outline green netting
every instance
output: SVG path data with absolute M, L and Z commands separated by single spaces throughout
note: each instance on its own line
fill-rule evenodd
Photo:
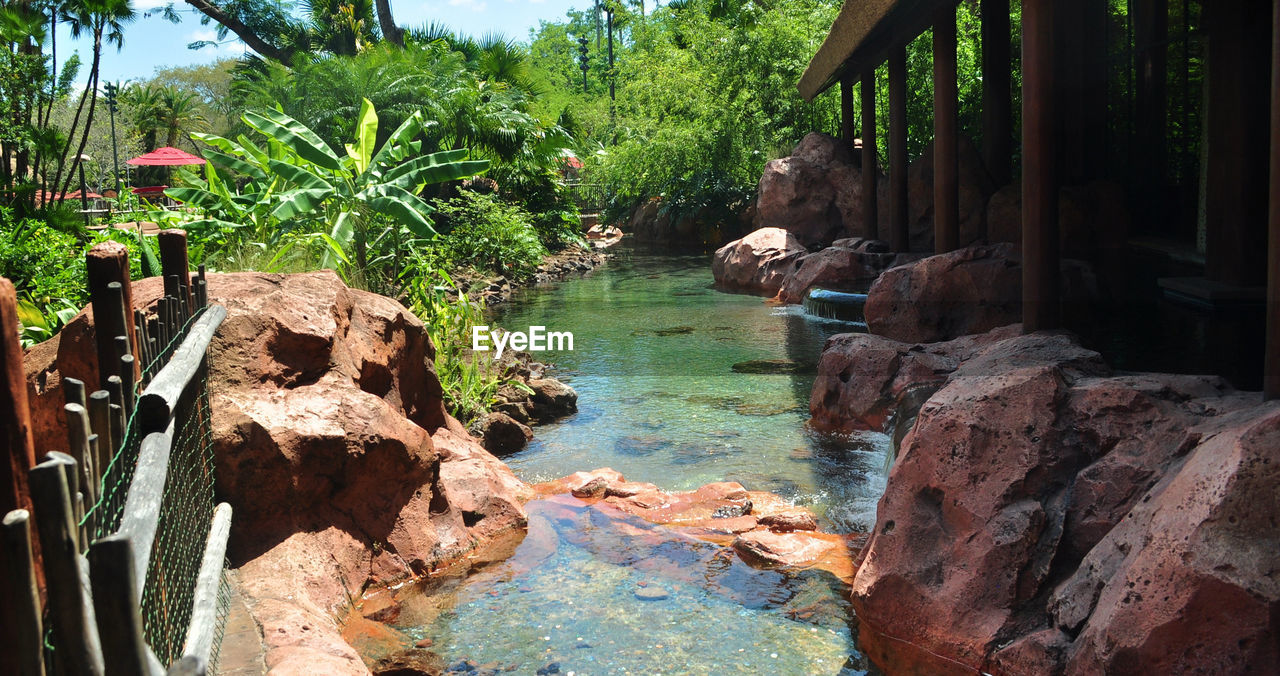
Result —
M 214 512 L 214 463 L 207 372 L 202 370 L 184 392 L 175 410 L 169 463 L 150 560 L 140 605 L 145 637 L 154 654 L 167 666 L 181 657 L 192 610 L 196 583 Z M 86 510 L 82 521 L 91 541 L 115 533 L 119 529 L 138 462 L 142 439 L 137 418 L 129 419 L 120 446 L 103 473 L 97 502 Z M 162 346 L 152 361 L 143 366 L 139 391 L 162 369 L 202 312 L 196 312 L 167 346 Z M 218 589 L 218 618 L 208 672 L 214 673 L 230 601 L 230 591 L 225 573 Z
M 146 584 L 142 593 L 141 608 L 145 634 L 152 649 L 164 664 L 168 664 L 180 658 L 192 609 L 195 587 L 214 512 L 213 460 L 208 395 L 204 382 L 199 382 L 191 401 L 180 406 L 175 418 L 173 444 L 171 449 L 169 467 Z

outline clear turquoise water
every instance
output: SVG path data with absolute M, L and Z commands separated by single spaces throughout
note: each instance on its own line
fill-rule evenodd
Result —
M 505 458 L 520 477 L 533 483 L 604 465 L 670 490 L 690 489 L 713 481 L 734 480 L 753 490 L 771 490 L 812 508 L 832 531 L 866 531 L 874 522 L 875 503 L 883 489 L 888 441 L 882 434 L 834 440 L 810 434 L 804 427 L 813 368 L 825 338 L 850 326 L 809 320 L 791 309 L 770 306 L 757 297 L 713 291 L 708 256 L 683 256 L 624 249 L 591 276 L 521 293 L 495 320 L 510 331 L 538 325 L 575 334 L 575 350 L 534 355 L 557 366 L 553 374 L 578 390 L 579 414 L 535 429 L 536 439 L 524 452 Z M 463 577 L 431 580 L 431 588 L 397 595 L 417 599 L 397 622 L 418 638 L 431 637 L 434 651 L 461 670 L 461 661 L 526 675 L 556 664 L 561 674 L 855 674 L 869 670 L 857 648 L 844 584 L 826 572 L 758 570 L 745 565 L 729 550 L 563 498 L 530 502 L 530 532 L 511 558 Z M 782 360 L 801 371 L 782 375 L 736 373 L 733 365 L 754 360 Z M 666 599 L 639 600 L 637 590 L 663 589 Z

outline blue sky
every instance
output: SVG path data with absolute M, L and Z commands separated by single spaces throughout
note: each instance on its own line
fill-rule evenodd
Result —
M 180 0 L 173 4 L 183 19 L 180 24 L 171 24 L 160 15 L 159 9 L 168 4 L 168 0 L 132 0 L 138 18 L 126 28 L 124 49 L 118 53 L 113 46 L 105 48 L 102 66 L 102 81 L 116 81 L 149 77 L 158 66 L 185 65 L 208 62 L 224 56 L 240 56 L 245 50 L 243 44 L 233 38 L 215 47 L 191 50 L 186 45 L 194 41 L 215 39 L 213 24 L 206 26 L 200 24 L 201 15 Z M 459 32 L 478 36 L 493 30 L 524 42 L 528 39 L 529 29 L 537 27 L 540 20 L 559 20 L 572 7 L 589 7 L 593 0 L 392 0 L 392 9 L 398 24 L 405 26 L 417 26 L 433 21 L 441 22 Z M 91 42 L 85 39 L 73 42 L 64 27 L 60 27 L 58 37 L 58 60 L 60 65 L 69 53 L 68 44 L 78 51 L 86 65 L 90 57 Z M 87 76 L 83 68 L 79 80 L 83 83 Z

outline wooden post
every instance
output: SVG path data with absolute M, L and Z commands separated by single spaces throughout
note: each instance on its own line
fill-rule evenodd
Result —
M 1165 180 L 1167 149 L 1168 75 L 1168 0 L 1132 0 L 1132 17 L 1134 28 L 1136 82 L 1135 155 L 1136 175 L 1139 202 L 1142 208 L 1158 219 L 1164 214 L 1164 201 L 1161 194 Z
M 934 196 L 935 252 L 944 253 L 959 248 L 958 108 L 956 10 L 955 4 L 948 3 L 938 11 L 933 30 L 934 74 L 933 72 L 935 137 L 934 144 Z
M 189 296 L 190 288 L 190 268 L 189 264 L 186 231 L 179 229 L 167 229 L 159 232 L 157 237 L 161 262 L 162 274 L 166 280 L 171 276 L 179 276 L 180 286 L 187 287 L 187 295 L 182 299 L 189 307 L 194 307 L 193 299 Z
M 65 403 L 70 404 L 74 403 L 87 408 L 87 392 L 85 384 L 76 378 L 64 377 L 61 384 L 65 394 Z
M 87 501 L 91 504 L 96 502 L 97 496 L 96 488 L 101 478 L 102 468 L 97 465 L 97 460 L 90 451 L 89 440 L 91 433 L 88 413 L 85 408 L 77 404 L 65 404 L 65 410 L 70 454 L 81 469 L 81 481 L 84 485 Z
M 852 82 L 850 74 L 846 71 L 840 78 L 841 114 L 841 136 L 847 150 L 852 154 L 854 147 L 854 140 L 856 136 L 855 127 L 855 118 L 853 100 Z
M 1266 333 L 1264 375 L 1264 396 L 1269 400 L 1280 399 L 1280 0 L 1273 0 L 1272 35 L 1270 170 L 1270 187 L 1268 253 L 1268 274 L 1266 308 Z
M 207 284 L 207 272 L 205 264 L 198 265 L 197 274 L 198 278 L 196 284 L 197 294 L 197 306 L 202 309 L 208 305 Z
M 137 340 L 136 331 L 124 318 L 126 309 L 132 310 L 132 300 L 128 250 L 122 243 L 107 241 L 95 245 L 86 255 L 86 265 L 90 298 L 93 314 L 100 378 L 99 387 L 105 387 L 108 376 L 115 375 L 117 362 L 114 338 L 119 335 L 128 335 L 132 348 L 131 352 L 136 353 Z M 112 290 L 111 283 L 120 284 L 118 293 Z
M 1215 2 L 1202 4 L 1208 33 L 1207 66 L 1208 94 L 1204 120 L 1208 150 L 1206 159 L 1205 270 L 1208 279 L 1238 286 L 1265 286 L 1267 271 L 1266 250 L 1262 245 L 1268 229 L 1269 145 L 1260 142 L 1260 135 L 1270 128 L 1270 80 L 1268 76 L 1271 44 L 1271 3 L 1251 2 Z
M 30 524 L 30 513 L 24 509 L 10 511 L 5 515 L 1 532 L 3 561 L 7 568 L 6 575 L 0 586 L 7 590 L 1 599 L 0 616 L 4 616 L 6 628 L 4 654 L 19 674 L 44 675 L 43 648 L 44 642 L 40 596 L 33 556 L 33 545 Z
M 1055 84 L 1053 62 L 1053 0 L 1023 0 L 1023 199 L 1022 211 L 1023 231 L 1023 323 L 1025 332 L 1058 328 L 1060 322 L 1059 279 L 1058 188 L 1056 174 Z
M 1011 28 L 1009 0 L 981 0 L 982 34 L 983 112 L 983 159 L 997 186 L 1007 185 L 1012 177 L 1012 135 L 1013 127 L 1011 61 Z
M 880 236 L 878 228 L 878 153 L 876 111 L 876 83 L 875 68 L 869 68 L 863 75 L 861 79 L 862 163 L 863 213 L 866 237 L 877 240 Z
M 889 64 L 889 107 L 890 123 L 889 127 L 890 181 L 889 196 L 891 245 L 894 251 L 905 252 L 910 250 L 908 185 L 908 173 L 909 163 L 907 145 L 907 90 L 906 79 L 907 71 L 905 46 L 899 46 L 890 51 Z
M 1 470 L 3 483 L 0 487 L 0 513 L 7 513 L 15 509 L 30 509 L 31 503 L 27 480 L 29 471 L 35 464 L 35 459 L 26 381 L 24 372 L 18 326 L 16 290 L 8 279 L 0 277 L 0 370 L 4 376 L 0 388 L 0 441 L 5 458 Z
M 62 460 L 52 459 L 35 466 L 30 473 L 32 496 L 38 516 L 36 523 L 43 554 L 43 565 L 47 582 L 50 620 L 59 661 L 65 667 L 66 673 L 100 675 L 104 673 L 96 629 L 89 621 L 91 610 L 82 581 L 77 542 L 77 530 L 73 522 L 71 501 Z
M 105 390 L 97 390 L 89 396 L 89 412 L 92 432 L 99 436 L 99 454 L 96 458 L 101 461 L 101 465 L 104 469 L 114 456 L 116 448 L 115 441 L 111 436 L 110 411 L 110 394 Z
M 138 603 L 139 595 L 134 581 L 133 556 L 129 539 L 121 536 L 109 536 L 95 542 L 89 552 L 90 576 L 96 620 L 108 676 L 116 674 L 125 675 L 156 673 L 152 669 L 152 657 L 145 641 L 143 624 Z

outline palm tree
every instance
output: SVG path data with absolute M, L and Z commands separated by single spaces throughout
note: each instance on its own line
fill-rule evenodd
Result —
M 59 192 L 64 193 L 69 189 L 74 174 L 88 140 L 96 108 L 103 43 L 114 44 L 119 51 L 123 46 L 124 26 L 136 17 L 128 0 L 76 0 L 63 8 L 73 37 L 79 37 L 84 31 L 88 30 L 93 40 L 92 57 L 88 82 L 81 96 L 69 133 L 68 142 L 61 155 L 53 186 L 57 188 L 82 113 L 87 109 L 79 144 L 70 168 L 66 175 Z
M 160 115 L 161 128 L 166 130 L 166 146 L 176 146 L 180 133 L 189 139 L 190 133 L 208 129 L 208 120 L 203 111 L 203 102 L 197 94 L 172 86 L 161 86 L 160 91 L 161 104 Z

